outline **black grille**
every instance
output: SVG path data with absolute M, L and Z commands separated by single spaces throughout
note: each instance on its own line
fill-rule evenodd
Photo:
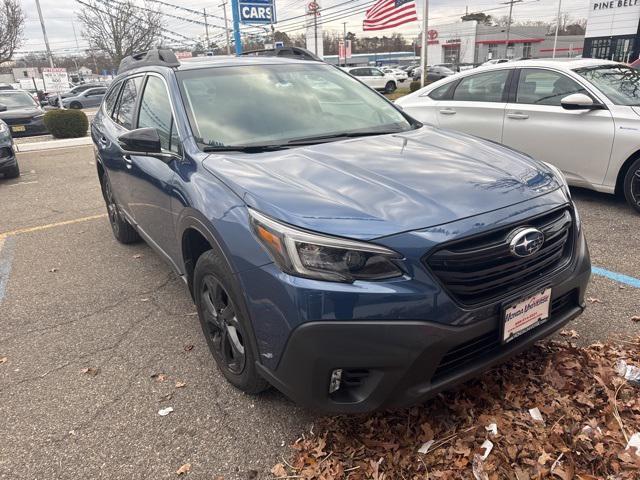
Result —
M 0 148 L 0 158 L 7 158 L 12 156 L 13 154 L 13 152 L 11 148 L 9 147 L 2 147 L 4 148 Z
M 563 209 L 514 225 L 482 235 L 455 242 L 432 254 L 426 260 L 427 265 L 455 300 L 465 305 L 476 305 L 505 297 L 517 291 L 565 265 L 571 257 L 572 243 L 572 217 L 569 209 Z M 535 227 L 544 233 L 545 240 L 539 251 L 528 257 L 515 257 L 510 253 L 508 238 L 515 228 L 525 226 Z
M 499 330 L 495 330 L 454 347 L 448 351 L 442 359 L 431 380 L 433 382 L 445 377 L 470 364 L 480 362 L 500 350 L 502 346 Z M 578 305 L 578 290 L 573 290 L 552 300 L 550 311 L 550 317 L 548 321 L 554 321 L 554 316 L 563 314 L 569 309 Z
M 19 118 L 11 118 L 3 119 L 6 124 L 9 125 L 23 125 L 31 123 L 32 117 L 21 117 Z

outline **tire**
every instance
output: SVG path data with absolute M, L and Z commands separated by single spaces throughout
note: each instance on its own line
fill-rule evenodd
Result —
M 103 176 L 103 194 L 107 208 L 109 220 L 113 233 L 113 234 L 117 241 L 123 244 L 129 244 L 134 243 L 140 240 L 138 233 L 128 221 L 123 217 L 117 204 L 115 201 L 110 183 L 107 177 Z
M 396 89 L 396 83 L 392 81 L 389 81 L 385 86 L 385 90 L 384 88 L 385 93 L 393 93 Z
M 70 106 L 71 109 L 82 109 L 83 107 L 81 103 L 75 101 L 71 103 Z
M 627 201 L 636 211 L 640 212 L 640 158 L 635 160 L 627 171 L 625 176 L 623 185 L 624 189 L 624 194 Z
M 253 341 L 251 326 L 241 307 L 242 299 L 234 284 L 230 270 L 224 261 L 210 249 L 200 256 L 195 266 L 193 287 L 195 300 L 202 329 L 211 353 L 220 371 L 233 386 L 248 394 L 257 394 L 269 388 L 269 383 L 258 374 L 256 366 L 257 353 Z
M 4 177 L 7 179 L 11 179 L 18 178 L 20 175 L 20 171 L 18 163 L 16 162 L 14 166 L 4 170 Z

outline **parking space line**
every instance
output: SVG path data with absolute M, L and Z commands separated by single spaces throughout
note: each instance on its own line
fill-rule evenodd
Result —
M 598 267 L 592 267 L 592 273 L 596 275 L 602 276 L 614 281 L 630 286 L 637 288 L 640 288 L 640 279 Z
M 4 298 L 13 260 L 13 255 L 15 243 L 15 238 L 8 238 L 0 237 L 0 305 Z
M 43 225 L 33 227 L 29 227 L 6 232 L 0 233 L 0 240 L 10 237 L 22 234 L 35 232 L 49 229 L 62 226 L 75 224 L 97 219 L 108 217 L 106 213 L 71 220 L 59 222 Z

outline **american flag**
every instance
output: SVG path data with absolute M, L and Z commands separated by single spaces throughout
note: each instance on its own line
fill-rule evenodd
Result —
M 403 24 L 418 20 L 415 0 L 377 0 L 370 9 L 367 10 L 363 24 L 363 30 L 381 30 L 396 27 Z

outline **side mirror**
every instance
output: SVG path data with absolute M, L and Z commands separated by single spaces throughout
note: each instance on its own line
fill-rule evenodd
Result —
M 155 128 L 140 128 L 126 133 L 118 137 L 118 142 L 120 146 L 126 153 L 148 155 L 162 154 L 161 141 L 157 131 Z
M 561 105 L 564 109 L 571 110 L 586 110 L 601 109 L 602 105 L 594 103 L 593 99 L 585 94 L 579 93 L 575 93 L 567 96 L 561 99 Z
M 7 106 L 3 104 L 0 104 L 0 112 L 8 111 L 7 110 Z

